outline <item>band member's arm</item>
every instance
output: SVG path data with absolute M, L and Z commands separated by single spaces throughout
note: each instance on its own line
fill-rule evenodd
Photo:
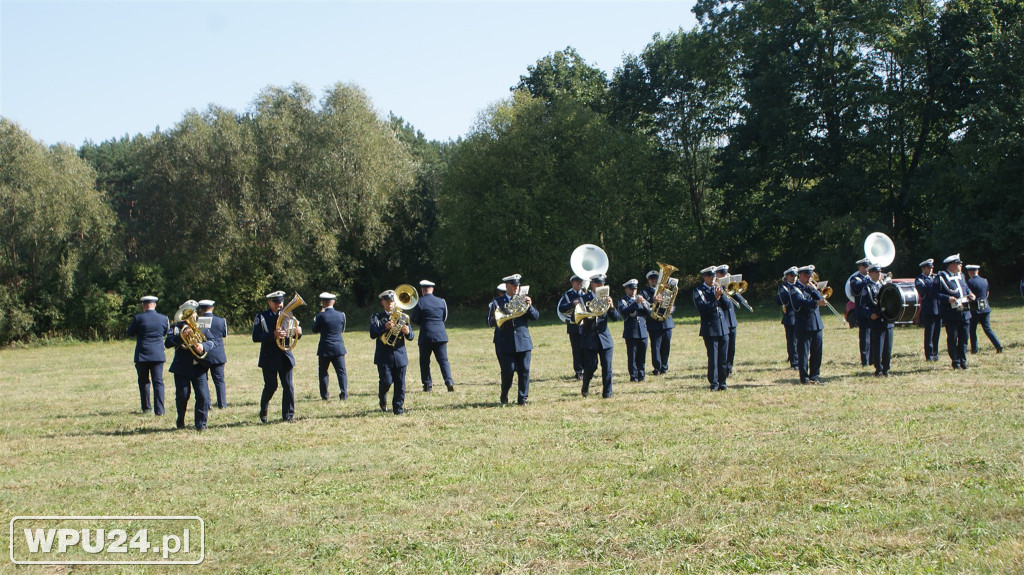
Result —
M 417 306 L 411 310 L 409 315 L 410 317 L 410 322 L 420 326 L 421 317 L 420 308 L 421 307 Z
M 257 314 L 254 321 L 252 333 L 252 340 L 257 343 L 270 342 L 274 341 L 275 337 L 274 329 L 267 325 L 265 316 L 262 314 Z
M 565 292 L 561 297 L 558 304 L 558 310 L 563 314 L 567 313 L 573 309 L 576 303 L 570 298 L 569 292 Z
M 127 336 L 131 337 L 136 336 L 138 327 L 136 320 L 134 316 L 128 327 L 126 333 Z
M 606 312 L 607 319 L 616 320 L 621 320 L 622 316 L 613 304 L 609 309 L 607 313 Z
M 527 309 L 526 313 L 522 317 L 526 319 L 535 320 L 539 319 L 539 312 L 531 303 L 530 307 Z
M 486 319 L 488 326 L 493 327 L 497 326 L 494 316 L 498 305 L 494 299 L 489 305 L 487 318 Z
M 376 339 L 378 338 L 387 331 L 386 322 L 387 324 L 387 315 L 382 318 L 379 314 L 375 314 L 370 318 L 369 335 L 371 339 Z
M 321 314 L 317 313 L 314 317 L 313 322 L 312 333 L 320 333 L 321 328 L 320 323 Z
M 179 329 L 173 329 L 165 336 L 164 341 L 164 346 L 168 349 L 176 347 L 182 344 L 183 342 Z
M 414 339 L 414 334 L 413 329 L 411 324 L 407 324 L 402 327 L 402 331 L 406 339 L 410 341 Z

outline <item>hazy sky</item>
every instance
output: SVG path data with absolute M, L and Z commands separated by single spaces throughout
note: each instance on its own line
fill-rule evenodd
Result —
M 190 109 L 204 110 L 211 103 L 244 112 L 263 87 L 304 83 L 318 96 L 336 82 L 354 83 L 366 90 L 381 115 L 394 111 L 431 139 L 448 140 L 466 134 L 481 111 L 505 96 L 530 64 L 557 50 L 573 46 L 587 62 L 611 74 L 626 54 L 639 54 L 655 34 L 693 28 L 692 0 L 651 2 L 575 1 L 458 2 L 240 1 L 131 2 L 0 0 L 0 113 L 46 143 L 95 141 L 171 128 Z

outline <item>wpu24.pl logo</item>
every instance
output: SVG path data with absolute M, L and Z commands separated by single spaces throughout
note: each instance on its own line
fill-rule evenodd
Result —
M 205 523 L 198 516 L 19 516 L 12 519 L 10 525 L 10 559 L 15 564 L 200 564 L 205 554 Z

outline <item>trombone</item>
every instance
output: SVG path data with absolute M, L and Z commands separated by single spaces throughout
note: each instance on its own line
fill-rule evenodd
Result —
M 725 292 L 731 299 L 734 297 L 734 303 L 737 301 L 752 314 L 753 309 L 741 294 L 747 290 L 748 286 L 748 282 L 742 280 L 742 275 L 731 275 L 729 283 L 725 287 Z
M 821 294 L 829 310 L 834 314 L 841 319 L 844 327 L 849 326 L 844 316 L 838 312 L 828 300 L 833 293 L 832 287 L 827 285 L 827 280 L 824 286 L 820 291 Z M 813 271 L 811 281 L 812 286 L 818 289 L 819 277 L 817 273 Z

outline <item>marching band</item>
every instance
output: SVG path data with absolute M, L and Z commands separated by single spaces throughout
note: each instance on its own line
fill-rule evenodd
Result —
M 920 262 L 921 273 L 915 280 L 894 280 L 882 269 L 892 262 L 891 239 L 875 233 L 867 257 L 856 262 L 858 269 L 845 283 L 857 322 L 861 365 L 872 367 L 877 378 L 891 376 L 894 325 L 911 323 L 919 312 L 926 361 L 938 361 L 938 330 L 944 326 L 952 369 L 966 369 L 968 342 L 972 354 L 978 351 L 977 328 L 979 324 L 998 354 L 1004 349 L 990 326 L 989 286 L 976 265 L 966 266 L 967 279 L 958 253 L 943 259 L 944 270 L 935 275 L 933 259 Z M 600 366 L 602 399 L 613 397 L 613 341 L 608 321 L 622 319 L 629 382 L 645 382 L 647 347 L 651 348 L 652 375 L 667 373 L 675 299 L 681 286 L 672 275 L 679 268 L 663 263 L 646 274 L 648 285 L 641 289 L 637 278 L 622 283 L 623 295 L 616 304 L 607 285 L 608 257 L 599 247 L 588 244 L 578 247 L 570 259 L 570 286 L 555 304 L 558 317 L 566 326 L 575 378 L 581 382 L 580 394 L 586 398 Z M 142 297 L 143 312 L 134 317 L 127 333 L 138 340 L 135 357 L 143 410 L 163 414 L 163 348 L 175 349 L 171 370 L 175 378 L 177 427 L 182 430 L 189 396 L 195 395 L 195 429 L 206 429 L 211 401 L 207 380 L 208 372 L 217 384 L 217 407 L 227 407 L 224 383 L 226 320 L 213 315 L 213 300 L 185 301 L 172 320 L 155 312 L 156 296 Z M 381 411 L 403 415 L 408 362 L 405 343 L 416 338 L 411 324 L 420 325 L 419 358 L 424 391 L 431 391 L 430 357 L 435 356 L 448 392 L 455 388 L 447 353 L 447 303 L 433 294 L 435 283 L 422 279 L 419 293 L 409 284 L 378 294 L 381 310 L 371 315 L 369 334 L 375 342 L 374 362 L 378 371 L 378 398 Z M 786 268 L 776 294 L 784 328 L 787 364 L 799 373 L 799 384 L 824 385 L 821 376 L 824 326 L 821 307 L 840 315 L 828 301 L 833 289 L 818 278 L 814 265 Z M 737 305 L 754 311 L 742 294 L 748 287 L 741 276 L 730 275 L 728 264 L 702 268 L 701 281 L 692 291 L 692 302 L 700 318 L 698 335 L 703 338 L 707 357 L 706 377 L 711 391 L 724 391 L 735 368 Z M 504 277 L 488 307 L 486 322 L 491 327 L 500 374 L 500 404 L 508 404 L 514 377 L 517 382 L 516 404 L 528 404 L 533 343 L 528 325 L 541 317 L 519 273 Z M 282 420 L 294 421 L 295 395 L 292 374 L 296 361 L 293 351 L 303 332 L 292 310 L 304 304 L 298 293 L 286 307 L 282 290 L 266 294 L 268 309 L 255 315 L 251 339 L 260 345 L 258 364 L 265 378 L 258 419 L 266 424 L 270 399 L 282 387 Z M 349 398 L 343 337 L 347 316 L 334 308 L 335 294 L 320 293 L 321 311 L 313 318 L 313 332 L 320 334 L 318 379 L 321 399 L 329 399 L 329 370 L 333 365 L 338 381 L 340 401 Z M 150 403 L 149 387 L 152 382 L 154 397 Z M 390 409 L 386 397 L 393 390 Z

